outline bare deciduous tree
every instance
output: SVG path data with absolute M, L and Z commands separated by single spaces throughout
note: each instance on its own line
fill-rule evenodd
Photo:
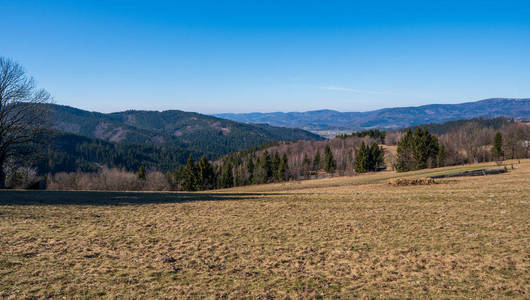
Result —
M 46 90 L 36 88 L 35 83 L 32 77 L 26 74 L 22 66 L 12 60 L 0 57 L 0 188 L 5 188 L 5 173 L 4 168 L 6 163 L 18 156 L 28 154 L 30 148 L 25 146 L 35 141 L 35 138 L 44 127 L 48 115 L 46 107 L 44 104 L 50 102 L 51 98 L 50 94 Z

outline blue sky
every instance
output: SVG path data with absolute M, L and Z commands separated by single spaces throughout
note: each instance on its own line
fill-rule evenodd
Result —
M 53 93 L 56 103 L 92 110 L 107 112 L 129 109 L 148 109 L 153 110 L 176 109 L 206 113 L 264 111 L 301 111 L 326 108 L 344 111 L 364 111 L 385 107 L 419 105 L 434 103 L 456 103 L 494 97 L 530 97 L 530 1 L 95 1 L 0 1 L 0 26 L 3 30 L 0 45 L 0 56 L 12 58 L 23 64 L 40 85 Z

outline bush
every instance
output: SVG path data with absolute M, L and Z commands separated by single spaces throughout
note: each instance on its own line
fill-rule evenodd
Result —
M 37 171 L 33 168 L 27 167 L 20 167 L 16 168 L 6 168 L 6 188 L 14 188 L 25 189 L 33 187 L 39 183 L 40 179 L 37 175 Z
M 83 173 L 79 172 L 65 173 L 60 173 L 49 177 L 47 189 L 54 190 L 93 190 L 116 191 L 140 191 L 144 190 L 157 191 L 161 191 L 170 190 L 170 185 L 164 174 L 157 172 L 148 172 L 145 179 L 141 179 L 134 173 L 119 169 L 109 169 L 105 168 L 96 173 Z

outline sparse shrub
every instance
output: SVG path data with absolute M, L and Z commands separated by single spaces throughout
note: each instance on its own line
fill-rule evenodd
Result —
M 149 172 L 147 173 L 144 186 L 143 185 L 142 190 L 157 191 L 167 191 L 171 189 L 169 184 L 164 174 L 160 172 L 156 171 L 152 171 L 154 172 Z
M 54 190 L 93 190 L 116 191 L 133 191 L 150 190 L 155 191 L 170 190 L 171 185 L 166 178 L 161 172 L 146 172 L 146 179 L 141 179 L 134 173 L 118 169 L 110 169 L 104 168 L 96 173 L 83 173 L 79 172 L 65 173 L 59 173 L 48 177 L 47 189 Z
M 5 183 L 7 188 L 15 188 L 24 189 L 28 188 L 33 187 L 41 180 L 37 175 L 37 171 L 33 168 L 29 167 L 23 167 L 13 168 L 9 167 L 11 168 L 6 168 L 6 179 Z

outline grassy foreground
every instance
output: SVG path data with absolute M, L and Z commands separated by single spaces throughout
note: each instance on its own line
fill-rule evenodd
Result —
M 386 180 L 398 176 L 424 176 L 471 169 L 483 166 L 454 167 L 400 174 L 390 172 L 354 177 L 346 177 L 231 189 L 212 193 L 141 193 L 0 191 L 0 298 L 48 297 L 89 298 L 94 297 L 117 298 L 248 297 L 257 298 L 369 297 L 382 298 L 529 298 L 530 291 L 530 160 L 526 160 L 505 174 L 480 177 L 440 179 L 436 185 L 391 187 Z

